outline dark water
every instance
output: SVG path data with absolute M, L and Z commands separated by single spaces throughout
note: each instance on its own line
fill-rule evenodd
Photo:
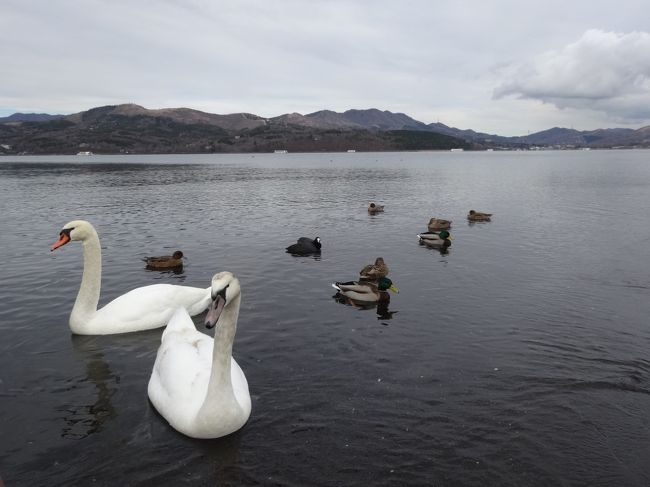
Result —
M 0 474 L 8 486 L 224 485 L 649 486 L 650 474 L 650 151 L 586 151 L 525 153 L 439 153 L 53 158 L 0 158 L 0 244 L 3 256 L 0 310 Z M 103 284 L 100 305 L 134 287 L 159 282 L 207 287 L 214 272 L 229 269 L 241 279 L 242 305 L 234 354 L 248 377 L 254 408 L 248 425 L 229 437 L 208 441 L 191 440 L 173 431 L 148 403 L 146 387 L 161 331 L 98 337 L 72 336 L 66 323 L 82 277 L 82 250 L 76 241 L 52 253 L 48 251 L 63 224 L 78 217 L 91 221 L 99 231 L 103 252 Z M 330 282 L 351 279 L 378 256 L 384 256 L 400 294 L 393 295 L 388 310 L 361 310 L 335 302 Z M 454 240 L 448 255 L 418 245 L 416 237 L 432 216 L 452 219 Z M 140 257 L 178 249 L 188 257 L 182 273 L 146 271 Z M 322 237 L 322 258 L 292 257 L 283 251 L 300 236 Z M 495 213 L 492 223 L 469 225 L 464 218 L 469 208 Z M 385 213 L 369 217 L 365 208 L 370 200 L 386 205 Z

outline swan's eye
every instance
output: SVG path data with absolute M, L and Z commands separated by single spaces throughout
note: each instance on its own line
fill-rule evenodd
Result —
M 74 227 L 71 228 L 65 229 L 64 229 L 60 232 L 60 236 L 67 235 L 65 236 L 70 237 L 70 234 L 73 229 L 74 231 Z

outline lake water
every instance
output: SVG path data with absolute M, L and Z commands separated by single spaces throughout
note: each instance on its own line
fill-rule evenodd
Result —
M 3 260 L 0 294 L 0 473 L 7 486 L 169 485 L 394 486 L 650 486 L 650 151 L 285 154 L 173 156 L 0 157 L 0 244 Z M 193 440 L 176 433 L 148 402 L 146 388 L 162 330 L 111 336 L 72 336 L 67 322 L 82 277 L 82 250 L 77 241 L 50 253 L 62 225 L 76 218 L 93 222 L 103 245 L 103 277 L 100 306 L 133 287 L 162 282 L 207 287 L 214 272 L 230 269 L 242 282 L 242 306 L 233 354 L 248 377 L 253 406 L 251 419 L 240 431 L 218 440 Z M 400 293 L 393 295 L 387 309 L 359 309 L 336 302 L 331 282 L 355 279 L 360 269 L 378 256 L 385 258 Z M 416 236 L 434 216 L 453 220 L 453 243 L 446 255 L 419 245 Z M 182 273 L 147 271 L 142 256 L 169 253 L 178 248 L 187 256 Z M 300 236 L 322 237 L 321 258 L 291 256 L 283 250 Z M 495 213 L 490 223 L 469 225 L 464 217 L 470 209 Z M 371 217 L 366 210 L 369 200 L 385 205 L 386 212 Z

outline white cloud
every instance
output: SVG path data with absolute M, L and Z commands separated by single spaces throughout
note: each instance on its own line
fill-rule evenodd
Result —
M 650 32 L 615 33 L 592 29 L 585 32 L 579 40 L 558 51 L 547 51 L 524 63 L 509 66 L 502 82 L 493 92 L 496 99 L 511 95 L 538 100 L 552 104 L 561 109 L 570 108 L 600 111 L 619 121 L 636 122 L 650 119 Z

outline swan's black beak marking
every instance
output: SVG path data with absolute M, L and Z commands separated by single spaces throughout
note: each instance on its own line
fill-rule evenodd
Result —
M 75 229 L 74 228 L 70 228 L 68 229 L 64 229 L 60 232 L 60 236 L 58 241 L 53 244 L 51 248 L 51 252 L 71 241 L 70 232 Z

